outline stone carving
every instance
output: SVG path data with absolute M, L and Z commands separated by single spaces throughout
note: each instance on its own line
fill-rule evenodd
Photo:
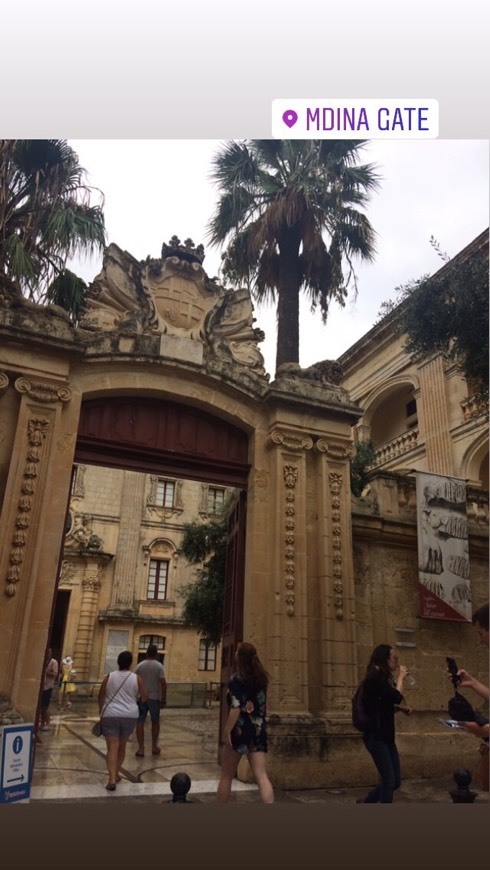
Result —
M 295 539 L 294 534 L 295 524 L 293 518 L 295 515 L 295 489 L 298 477 L 298 466 L 288 464 L 283 466 L 283 473 L 285 486 L 287 491 L 285 498 L 285 517 L 286 515 L 285 528 L 286 532 L 285 541 L 286 546 L 284 551 L 285 567 L 285 576 L 284 580 L 286 589 L 286 606 L 288 615 L 293 616 L 295 612 Z
M 139 262 L 127 252 L 123 252 L 117 245 L 111 243 L 105 251 L 102 270 L 87 291 L 84 314 L 80 320 L 80 329 L 87 330 L 111 331 L 120 327 L 126 317 L 136 332 L 142 331 L 150 322 L 154 314 L 154 308 L 141 283 L 141 267 Z
M 159 262 L 153 261 L 142 268 L 141 280 L 145 291 L 153 300 L 155 315 L 152 326 L 156 333 L 203 341 L 205 333 L 205 321 L 207 316 L 224 295 L 224 289 L 208 279 L 202 267 L 198 263 L 185 261 L 173 256 Z
M 293 377 L 300 378 L 315 382 L 322 386 L 331 385 L 333 384 L 338 386 L 341 382 L 343 375 L 343 371 L 341 365 L 335 360 L 324 360 L 313 364 L 306 368 L 302 368 L 298 363 L 285 363 L 279 366 L 276 372 L 276 378 L 289 377 Z
M 75 548 L 79 550 L 87 550 L 98 551 L 102 549 L 103 545 L 103 540 L 93 532 L 92 526 L 93 518 L 87 514 L 75 513 L 73 517 L 73 524 L 65 539 L 65 546 L 69 548 Z
M 15 382 L 15 389 L 20 393 L 25 393 L 31 398 L 44 403 L 51 403 L 59 401 L 64 403 L 70 401 L 72 394 L 70 389 L 66 386 L 58 386 L 54 384 L 34 381 L 24 378 L 18 378 Z
M 145 336 L 148 341 L 153 336 L 165 336 L 165 353 L 186 354 L 185 358 L 195 362 L 200 360 L 189 345 L 178 344 L 178 340 L 196 343 L 206 354 L 206 359 L 222 365 L 231 362 L 268 380 L 258 343 L 266 337 L 262 331 L 254 327 L 253 308 L 248 290 L 227 290 L 216 281 L 209 278 L 203 268 L 204 249 L 188 239 L 182 245 L 175 235 L 162 249 L 162 257 L 158 259 L 147 257 L 145 261 L 139 262 L 112 243 L 106 250 L 102 270 L 89 289 L 84 313 L 80 321 L 79 335 L 90 343 L 90 331 Z M 133 346 L 124 346 L 127 352 L 132 352 Z
M 245 289 L 226 291 L 222 302 L 210 315 L 206 325 L 206 329 L 210 344 L 217 356 L 226 359 L 231 356 L 233 360 L 252 369 L 260 375 L 267 377 L 264 366 L 264 358 L 257 345 L 266 338 L 263 331 L 253 326 L 256 319 L 253 315 L 253 308 L 249 292 Z
M 168 244 L 163 243 L 161 254 L 163 260 L 169 257 L 177 257 L 185 261 L 192 262 L 202 263 L 205 257 L 204 248 L 202 244 L 195 246 L 194 242 L 189 238 L 182 244 L 178 236 L 173 235 Z
M 342 377 L 342 371 L 340 366 L 336 361 L 326 360 L 303 369 L 296 363 L 285 363 L 278 367 L 273 385 L 276 390 L 317 398 L 330 403 L 356 406 L 352 405 L 348 391 L 339 385 Z
M 268 449 L 280 446 L 289 450 L 294 451 L 310 450 L 313 446 L 313 439 L 309 436 L 286 431 L 285 430 L 273 429 L 266 438 L 265 444 Z
M 333 539 L 332 544 L 333 553 L 332 560 L 333 566 L 332 571 L 332 575 L 334 579 L 334 590 L 335 594 L 334 601 L 336 616 L 339 620 L 343 619 L 343 605 L 342 558 L 341 554 L 342 546 L 342 539 L 341 517 L 340 510 L 341 506 L 340 495 L 342 487 L 343 478 L 342 474 L 334 472 L 329 472 L 329 484 L 331 496 L 331 507 L 332 527 L 331 527 Z
M 21 571 L 19 566 L 23 563 L 27 541 L 27 531 L 30 526 L 30 515 L 33 505 L 33 498 L 35 494 L 41 458 L 41 452 L 49 426 L 49 420 L 32 418 L 28 422 L 27 430 L 28 444 L 25 460 L 21 488 L 21 496 L 18 502 L 17 512 L 15 522 L 15 530 L 12 537 L 9 558 L 9 565 L 5 579 L 7 586 L 4 593 L 8 597 L 14 597 L 16 593 L 16 584 L 21 580 Z
M 62 561 L 59 582 L 60 584 L 69 585 L 73 585 L 76 581 L 77 565 L 73 562 L 66 559 Z
M 3 372 L 0 372 L 0 395 L 4 393 L 7 389 L 9 384 L 9 379 L 7 375 Z
M 98 592 L 101 587 L 101 580 L 97 572 L 97 576 L 89 576 L 85 577 L 82 581 L 82 589 L 87 590 L 91 592 Z
M 354 445 L 351 443 L 337 443 L 324 438 L 320 438 L 316 441 L 315 446 L 316 450 L 321 453 L 325 453 L 333 459 L 339 460 L 352 459 L 356 453 Z

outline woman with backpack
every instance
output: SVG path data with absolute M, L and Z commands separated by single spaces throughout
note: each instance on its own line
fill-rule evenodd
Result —
M 362 698 L 366 719 L 366 724 L 363 734 L 364 743 L 374 762 L 380 776 L 380 783 L 363 798 L 359 799 L 356 803 L 393 803 L 393 792 L 400 787 L 401 781 L 399 756 L 395 741 L 395 729 L 394 720 L 396 707 L 409 716 L 412 711 L 409 707 L 400 706 L 403 701 L 403 682 L 409 671 L 406 667 L 398 664 L 398 657 L 394 649 L 389 644 L 381 644 L 374 649 L 367 667 L 366 674 L 361 686 Z

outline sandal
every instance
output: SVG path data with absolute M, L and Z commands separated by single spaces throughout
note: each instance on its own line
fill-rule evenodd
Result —
M 161 754 L 161 749 L 159 748 L 155 748 L 157 749 L 152 749 L 152 753 L 153 755 L 157 755 Z
M 139 749 L 135 754 L 136 757 L 144 757 L 144 752 L 140 752 Z
M 116 789 L 116 784 L 114 783 L 108 783 L 106 786 L 106 790 L 111 791 L 115 791 Z

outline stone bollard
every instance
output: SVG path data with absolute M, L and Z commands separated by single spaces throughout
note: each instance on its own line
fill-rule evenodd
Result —
M 179 772 L 173 776 L 170 782 L 170 786 L 173 796 L 171 803 L 188 803 L 186 795 L 187 796 L 191 786 L 191 779 L 185 772 Z
M 457 786 L 457 789 L 449 792 L 453 802 L 456 803 L 473 803 L 477 796 L 477 792 L 470 791 L 469 786 L 472 780 L 471 773 L 466 769 L 458 769 L 452 774 Z

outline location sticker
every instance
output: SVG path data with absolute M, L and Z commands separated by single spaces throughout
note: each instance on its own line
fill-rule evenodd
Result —
M 298 114 L 293 110 L 287 110 L 283 113 L 282 118 L 285 124 L 291 129 L 296 123 L 298 119 Z

